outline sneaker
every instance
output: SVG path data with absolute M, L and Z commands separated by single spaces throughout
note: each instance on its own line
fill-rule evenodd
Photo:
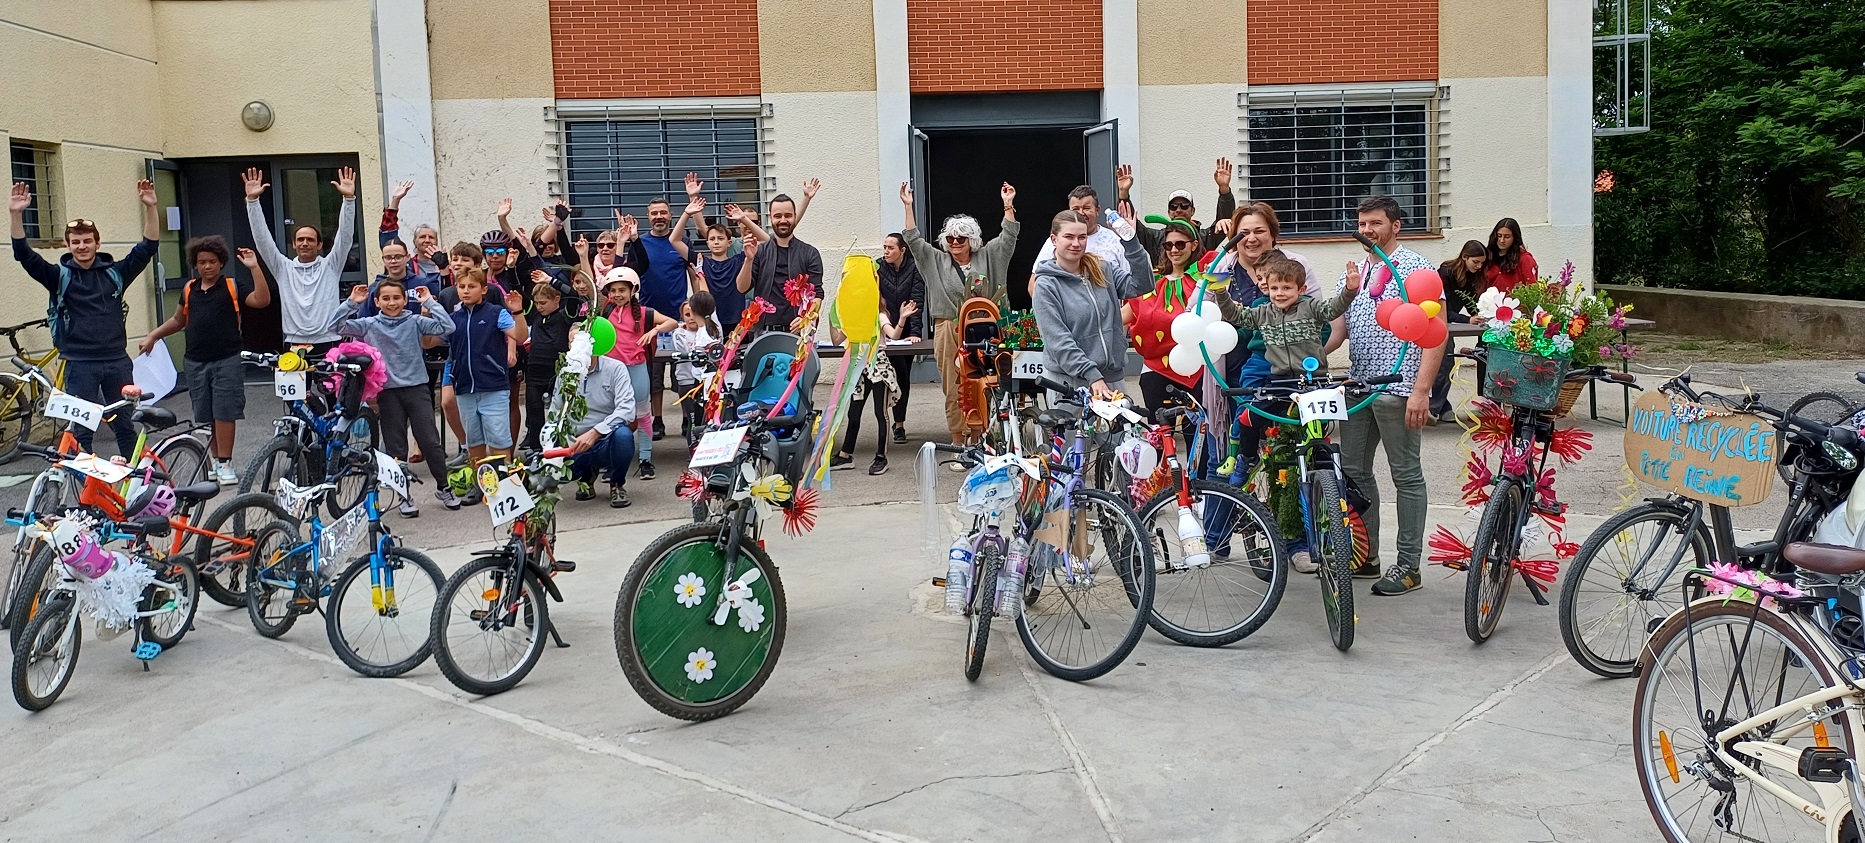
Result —
M 896 425 L 893 427 L 892 440 L 894 444 L 903 444 L 907 443 L 907 435 L 903 425 Z
M 947 463 L 948 469 L 953 472 L 961 472 L 967 470 L 965 465 L 958 461 L 955 460 Z
M 660 441 L 665 438 L 666 432 L 664 421 L 659 418 L 655 418 L 653 424 L 653 428 L 652 441 Z
M 1454 410 L 1447 410 L 1437 415 L 1437 421 L 1449 424 L 1460 424 Z
M 595 494 L 592 481 L 578 481 L 574 497 L 578 501 L 588 501 L 595 499 Z
M 869 476 L 877 476 L 885 474 L 888 468 L 888 459 L 884 456 L 877 456 L 872 463 L 868 471 Z
M 831 470 L 837 470 L 852 469 L 853 465 L 853 461 L 852 456 L 838 455 L 832 458 L 829 466 Z
M 611 508 L 625 508 L 629 506 L 631 502 L 623 488 L 619 486 L 611 486 L 609 494 L 609 504 Z
M 469 459 L 468 452 L 463 448 L 447 460 L 447 466 L 451 468 L 457 468 L 465 466 Z
M 478 505 L 484 502 L 484 494 L 476 487 L 464 496 L 459 497 L 459 502 L 465 506 L 473 506 Z
M 417 518 L 420 514 L 418 507 L 413 502 L 411 498 L 405 497 L 400 502 L 398 509 L 400 515 L 405 518 Z
M 638 475 L 639 479 L 646 480 L 651 480 L 655 478 L 656 474 L 654 464 L 650 461 L 644 460 L 639 463 Z
M 1294 572 L 1302 574 L 1313 574 L 1319 570 L 1319 565 L 1313 561 L 1312 556 L 1309 551 L 1303 550 L 1294 552 L 1290 557 L 1290 566 Z
M 444 486 L 436 491 L 435 496 L 442 505 L 449 510 L 458 510 L 462 507 L 460 501 L 451 488 Z
M 237 486 L 239 482 L 239 477 L 228 462 L 220 462 L 214 467 L 213 475 L 222 487 Z
M 1351 569 L 1351 577 L 1358 579 L 1379 579 L 1381 575 L 1381 569 L 1378 561 L 1374 559 L 1365 561 Z
M 1388 574 L 1377 581 L 1370 589 L 1373 594 L 1383 596 L 1394 596 L 1421 589 L 1422 583 L 1420 571 L 1416 567 L 1396 566 Z

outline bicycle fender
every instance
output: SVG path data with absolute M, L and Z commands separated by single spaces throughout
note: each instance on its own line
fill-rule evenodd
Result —
M 564 602 L 560 591 L 554 581 L 553 577 L 545 576 L 540 577 L 536 577 L 554 602 Z

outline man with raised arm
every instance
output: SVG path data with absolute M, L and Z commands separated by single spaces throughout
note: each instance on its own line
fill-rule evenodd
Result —
M 356 207 L 355 170 L 344 166 L 338 170 L 337 179 L 331 183 L 343 198 L 337 231 L 328 253 L 322 253 L 323 235 L 315 225 L 299 224 L 292 231 L 292 257 L 277 249 L 259 202 L 268 186 L 258 168 L 248 168 L 243 176 L 248 218 L 257 252 L 278 287 L 283 332 L 287 345 L 310 345 L 313 356 L 320 357 L 339 341 L 339 335 L 329 327 L 331 318 L 341 304 L 340 279 L 353 242 Z
M 824 289 L 822 256 L 817 248 L 793 236 L 800 209 L 787 194 L 779 194 L 769 202 L 771 229 L 768 235 L 741 213 L 733 222 L 742 224 L 759 244 L 754 254 L 741 265 L 737 286 L 740 291 L 761 299 L 775 307 L 775 311 L 765 314 L 757 326 L 759 330 L 798 331 L 804 326 L 795 324 L 800 316 L 797 308 L 791 305 L 784 292 L 785 283 L 799 277 L 814 288 L 814 295 L 820 299 Z M 754 249 L 749 239 L 745 244 L 748 252 Z

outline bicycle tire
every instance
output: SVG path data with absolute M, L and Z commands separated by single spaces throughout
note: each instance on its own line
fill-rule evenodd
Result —
M 10 628 L 13 624 L 14 595 L 18 593 L 25 579 L 36 545 L 44 540 L 27 534 L 31 524 L 20 526 L 8 559 L 4 593 L 0 595 L 0 628 Z M 65 476 L 62 469 L 53 468 L 40 473 L 34 480 L 26 500 L 23 512 L 34 518 L 60 510 L 64 504 Z
M 210 459 L 206 446 L 192 435 L 181 434 L 169 438 L 157 444 L 151 452 L 162 471 L 169 475 L 172 485 L 178 488 L 197 484 L 207 479 L 210 463 Z
M 374 411 L 366 407 L 348 422 L 347 449 L 337 454 L 337 466 L 325 466 L 328 473 L 325 478 L 337 487 L 325 498 L 326 508 L 332 518 L 338 518 L 363 502 L 368 492 L 376 483 L 374 452 L 379 449 L 379 422 Z M 366 450 L 358 442 L 359 434 L 367 443 Z M 386 497 L 395 498 L 395 493 L 384 491 Z M 393 501 L 385 501 L 384 508 L 392 505 Z
M 710 623 L 713 601 L 702 598 L 698 604 L 678 609 L 673 587 L 676 578 L 662 573 L 671 564 L 696 574 L 702 565 L 710 573 L 724 565 L 719 545 L 729 534 L 731 521 L 676 526 L 648 545 L 630 568 L 618 593 L 614 629 L 618 660 L 631 686 L 651 707 L 671 717 L 698 722 L 725 716 L 751 699 L 766 682 L 780 656 L 788 617 L 777 569 L 763 548 L 748 536 L 740 538 L 739 561 L 761 571 L 760 578 L 749 586 L 766 611 L 763 621 L 745 632 L 753 633 L 751 642 L 734 642 L 734 650 L 744 655 L 727 679 L 726 689 L 703 699 L 691 699 L 710 677 L 680 683 L 681 665 L 692 665 L 697 651 L 688 652 L 684 629 L 729 631 L 739 625 L 729 622 L 721 628 Z M 644 618 L 640 612 L 647 590 L 665 584 L 665 596 Z M 738 675 L 755 661 L 749 676 Z M 680 652 L 686 652 L 686 662 L 680 662 Z M 691 611 L 706 606 L 704 613 Z
M 1520 507 L 1525 505 L 1521 480 L 1505 478 L 1493 489 L 1489 500 L 1485 505 L 1472 546 L 1472 558 L 1466 572 L 1464 615 L 1466 634 L 1474 644 L 1482 644 L 1494 633 L 1507 602 L 1516 571 L 1513 562 L 1518 554 L 1519 538 L 1514 531 Z
M 137 605 L 138 612 L 153 612 L 171 600 L 177 604 L 176 611 L 140 617 L 136 620 L 137 628 L 143 640 L 157 643 L 165 650 L 178 645 L 192 627 L 193 620 L 199 605 L 201 592 L 198 576 L 190 560 L 177 556 L 154 564 L 159 566 L 157 581 L 146 587 Z
M 1100 531 L 1100 546 L 1108 550 L 1106 567 L 1088 585 L 1071 584 L 1051 566 L 1037 577 L 1038 553 L 1033 545 L 1024 607 L 1016 619 L 1018 633 L 1032 659 L 1054 676 L 1071 681 L 1087 681 L 1106 674 L 1126 659 L 1144 633 L 1156 587 L 1156 569 L 1151 546 L 1135 513 L 1119 496 L 1102 490 L 1076 489 L 1067 504 L 1068 513 L 1084 513 L 1071 518 L 1066 532 L 1070 545 L 1079 545 L 1076 531 L 1084 526 Z M 1100 656 L 1071 662 L 1039 641 L 1038 634 L 1049 630 L 1073 632 L 1078 623 L 1086 633 L 1075 640 L 1093 638 L 1102 625 L 1088 623 L 1079 608 L 1093 598 L 1109 615 L 1107 628 L 1119 634 Z M 1089 558 L 1081 563 L 1090 573 L 1103 566 L 1095 564 L 1091 536 L 1079 537 L 1090 544 Z M 1111 577 L 1115 583 L 1094 593 L 1089 592 Z M 1044 553 L 1044 558 L 1059 559 L 1061 554 Z M 1052 614 L 1058 621 L 1053 626 L 1047 620 Z M 1098 510 L 1098 515 L 1085 514 L 1089 509 Z
M 14 593 L 10 612 L 13 622 L 8 631 L 11 647 L 17 651 L 23 632 L 24 625 L 37 614 L 45 598 L 59 584 L 50 543 L 41 540 L 36 541 L 23 576 L 20 589 Z
M 26 711 L 41 711 L 54 703 L 68 686 L 81 650 L 82 623 L 69 623 L 75 602 L 68 596 L 54 597 L 40 613 L 24 626 L 26 648 L 16 648 L 11 673 L 12 688 L 17 703 Z M 63 655 L 51 678 L 51 686 L 35 686 L 32 680 L 32 668 L 48 655 L 48 644 L 62 646 L 69 634 L 69 651 Z M 46 634 L 56 634 L 57 638 L 47 641 Z
M 28 440 L 35 420 L 32 390 L 23 382 L 18 382 L 18 386 L 11 390 L 0 407 L 0 466 L 9 463 L 19 455 L 21 445 Z
M 964 674 L 968 681 L 975 681 L 980 675 L 988 646 L 991 622 L 995 615 L 994 607 L 1000 572 L 1004 559 L 1002 551 L 995 546 L 987 550 L 980 550 L 977 560 L 978 575 L 972 591 L 972 598 L 967 617 L 968 622 Z
M 1159 573 L 1147 623 L 1157 632 L 1183 646 L 1220 647 L 1244 639 L 1262 627 L 1275 612 L 1290 580 L 1286 552 L 1273 519 L 1257 500 L 1228 485 L 1204 480 L 1190 480 L 1194 506 L 1202 505 L 1207 550 L 1214 560 L 1206 568 L 1173 567 L 1172 561 L 1182 555 L 1177 529 L 1178 507 L 1176 489 L 1164 489 L 1144 504 L 1137 517 L 1148 531 Z M 1213 612 L 1205 600 L 1224 591 L 1250 593 Z M 1213 519 L 1231 522 L 1227 529 L 1214 528 Z M 1216 548 L 1210 545 L 1213 535 L 1225 536 Z M 1236 553 L 1238 544 L 1247 546 L 1242 554 Z
M 436 563 L 419 551 L 398 545 L 383 550 L 389 580 L 382 599 L 392 592 L 396 610 L 392 615 L 377 607 L 377 597 L 373 587 L 371 554 L 360 555 L 336 578 L 325 610 L 326 632 L 336 656 L 355 672 L 371 678 L 387 678 L 402 675 L 426 661 L 433 651 L 432 619 L 445 578 Z M 361 607 L 368 611 L 351 611 L 347 599 L 359 582 L 370 587 L 369 602 Z M 357 641 L 371 637 L 371 631 L 393 625 L 395 634 L 380 635 L 384 653 L 360 646 Z M 417 629 L 422 639 L 416 645 L 405 631 Z M 396 576 L 396 567 L 410 576 Z M 360 624 L 345 618 L 362 618 Z M 398 641 L 399 649 L 390 645 Z
M 238 489 L 241 494 L 256 492 L 276 493 L 279 478 L 289 478 L 295 485 L 306 486 L 311 485 L 313 472 L 309 453 L 294 434 L 280 434 L 275 436 L 255 453 L 242 473 Z
M 1353 545 L 1336 476 L 1324 469 L 1311 474 L 1311 498 L 1324 520 L 1317 532 L 1319 546 L 1311 549 L 1318 558 L 1323 604 L 1331 641 L 1338 650 L 1345 652 L 1351 648 L 1356 633 L 1357 619 L 1354 606 L 1354 592 L 1352 579 Z
M 1628 678 L 1637 674 L 1639 658 L 1654 625 L 1670 615 L 1684 602 L 1680 589 L 1684 574 L 1691 568 L 1707 568 L 1713 555 L 1706 532 L 1700 528 L 1689 539 L 1691 545 L 1665 582 L 1652 582 L 1669 562 L 1675 548 L 1662 540 L 1651 550 L 1644 583 L 1629 583 L 1631 565 L 1615 565 L 1601 557 L 1622 546 L 1621 535 L 1634 532 L 1643 521 L 1663 525 L 1661 536 L 1674 535 L 1680 540 L 1689 515 L 1670 507 L 1647 503 L 1626 509 L 1606 520 L 1588 536 L 1575 558 L 1567 566 L 1558 607 L 1558 619 L 1563 642 L 1573 659 L 1586 669 L 1605 678 Z M 1600 583 L 1596 590 L 1620 601 L 1597 621 L 1581 619 L 1582 612 L 1604 597 L 1588 598 L 1589 582 Z M 1620 647 L 1607 647 L 1607 641 L 1624 641 Z
M 215 601 L 229 607 L 239 608 L 246 605 L 245 587 L 249 581 L 252 539 L 259 529 L 274 521 L 297 522 L 277 502 L 273 495 L 261 492 L 236 495 L 207 516 L 193 550 L 194 563 L 204 593 Z
M 1663 838 L 1674 843 L 1713 839 L 1758 839 L 1743 833 L 1745 829 L 1760 831 L 1770 840 L 1791 839 L 1774 835 L 1800 826 L 1788 818 L 1805 816 L 1708 757 L 1705 719 L 1718 731 L 1781 703 L 1838 683 L 1816 645 L 1776 612 L 1742 601 L 1725 601 L 1719 597 L 1692 604 L 1688 623 L 1681 612 L 1668 619 L 1651 635 L 1647 667 L 1641 671 L 1634 700 L 1634 749 L 1641 792 Z M 1854 752 L 1844 716 L 1830 711 L 1824 719 L 1809 725 L 1797 710 L 1785 720 L 1801 728 L 1777 737 L 1771 725 L 1760 726 L 1743 739 L 1777 743 L 1793 754 L 1819 743 L 1818 734 L 1837 735 L 1849 758 Z M 1755 680 L 1732 686 L 1738 666 L 1731 664 L 1727 676 L 1718 671 L 1722 644 L 1741 642 L 1743 673 L 1751 661 L 1756 665 Z M 1693 807 L 1679 815 L 1666 791 L 1673 788 Z M 1721 711 L 1696 712 L 1694 702 L 1699 688 L 1704 703 L 1726 706 Z M 1726 827 L 1710 828 L 1720 812 L 1710 804 L 1727 805 Z M 1806 790 L 1790 772 L 1775 780 L 1801 792 Z M 1665 710 L 1670 701 L 1690 706 L 1676 717 Z M 1755 764 L 1744 769 L 1765 777 L 1769 765 Z M 1729 687 L 1742 687 L 1744 693 L 1728 694 Z M 1725 786 L 1730 803 L 1719 802 Z
M 1860 408 L 1844 395 L 1830 391 L 1815 391 L 1801 396 L 1788 407 L 1787 414 L 1828 424 L 1836 424 L 1846 419 Z
M 524 608 L 514 610 L 522 613 L 528 622 L 513 623 L 505 629 L 527 629 L 527 637 L 522 639 L 517 659 L 501 673 L 490 678 L 473 675 L 454 654 L 454 645 L 449 643 L 454 626 L 476 628 L 484 632 L 485 617 L 473 618 L 472 613 L 488 614 L 489 602 L 475 580 L 482 574 L 492 572 L 492 584 L 501 590 L 500 599 L 504 596 L 499 580 L 509 576 L 513 562 L 509 555 L 478 557 L 455 572 L 443 585 L 431 616 L 430 633 L 436 664 L 447 680 L 462 691 L 481 696 L 491 696 L 510 690 L 522 681 L 540 660 L 549 629 L 548 597 L 533 573 L 527 570 L 520 576 L 519 599 Z
M 254 569 L 246 591 L 249 617 L 260 635 L 269 638 L 278 638 L 290 630 L 299 614 L 295 606 L 296 590 L 279 587 L 265 581 L 263 574 L 275 566 L 283 565 L 282 574 L 304 576 L 304 552 L 289 558 L 282 556 L 300 544 L 296 524 L 275 520 L 254 535 Z

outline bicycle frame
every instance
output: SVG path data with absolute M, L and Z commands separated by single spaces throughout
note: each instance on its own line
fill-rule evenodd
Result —
M 371 539 L 370 560 L 370 574 L 373 602 L 379 614 L 395 611 L 393 572 L 385 563 L 387 549 L 394 546 L 393 534 L 381 521 L 381 511 L 379 507 L 379 490 L 372 484 L 365 494 L 361 505 L 365 510 Z M 308 552 L 313 573 L 321 576 L 330 565 L 322 552 L 322 540 L 327 528 L 319 512 L 322 496 L 335 493 L 332 487 L 322 490 L 305 501 L 304 507 L 310 532 L 308 540 L 285 551 L 281 558 L 287 558 Z M 301 585 L 296 581 L 275 580 L 273 584 L 296 589 Z

